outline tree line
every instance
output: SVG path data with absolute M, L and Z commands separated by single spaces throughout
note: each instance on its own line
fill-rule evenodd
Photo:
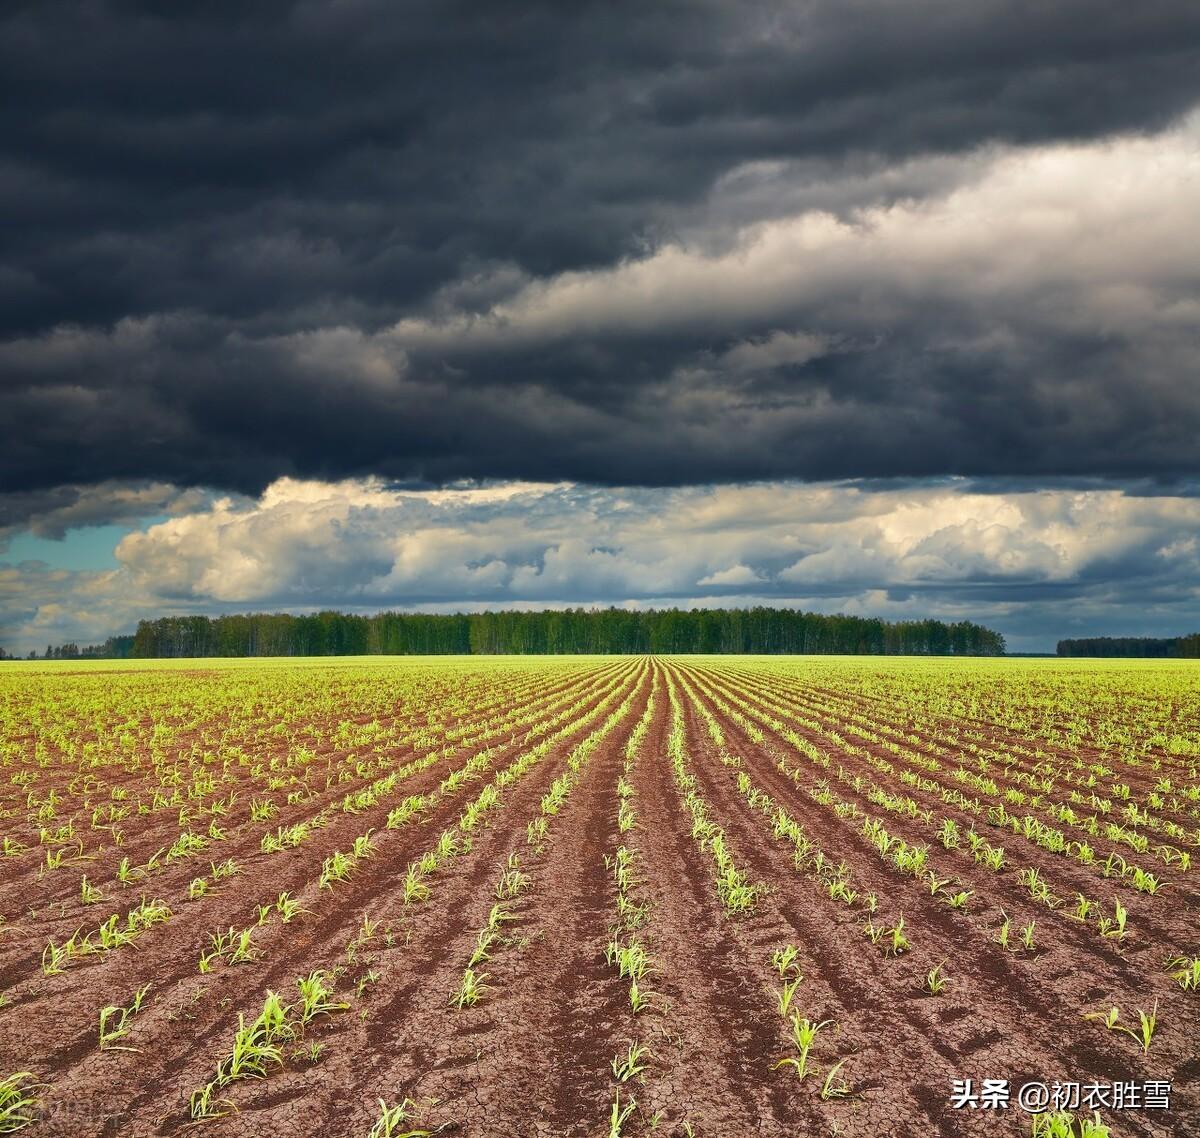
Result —
M 388 612 L 367 616 L 328 611 L 309 615 L 266 613 L 219 616 L 173 616 L 139 622 L 129 654 L 136 658 L 444 654 L 622 654 L 675 653 L 854 654 L 992 656 L 1004 654 L 1005 642 L 1001 634 L 971 622 L 948 623 L 934 620 L 888 622 L 878 619 L 761 608 L 723 610 L 594 610 L 496 611 L 449 615 Z
M 1104 637 L 1065 639 L 1057 643 L 1057 655 L 1063 657 L 1148 658 L 1200 658 L 1200 632 L 1185 636 L 1172 638 L 1128 637 Z
M 71 642 L 56 646 L 47 645 L 44 655 L 39 655 L 36 650 L 31 650 L 26 659 L 78 659 L 89 658 L 118 659 L 131 657 L 134 643 L 134 635 L 112 636 L 101 644 L 84 646 Z M 21 659 L 17 655 L 8 653 L 4 648 L 0 646 L 0 660 L 8 659 L 12 660 Z

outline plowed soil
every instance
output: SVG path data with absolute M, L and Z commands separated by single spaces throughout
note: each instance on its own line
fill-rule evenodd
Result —
M 1179 984 L 1169 960 L 1200 957 L 1199 823 L 1196 758 L 1148 737 L 1136 761 L 1091 736 L 1028 739 L 985 701 L 956 716 L 922 677 L 907 702 L 887 686 L 737 658 L 592 660 L 555 664 L 378 665 L 361 674 L 310 663 L 254 703 L 254 664 L 171 671 L 173 689 L 143 669 L 5 671 L 0 833 L 13 850 L 0 860 L 0 1076 L 29 1071 L 38 1081 L 31 1136 L 318 1135 L 608 1136 L 1029 1135 L 1034 1120 L 1015 1103 L 996 1110 L 952 1107 L 954 1080 L 1097 1084 L 1170 1082 L 1169 1108 L 1099 1109 L 1114 1136 L 1200 1136 L 1200 991 Z M 277 1054 L 256 1077 L 220 1080 L 240 1025 L 254 1022 L 269 991 L 292 1007 Z M 47 948 L 90 935 L 146 898 L 163 901 L 171 914 L 122 947 L 66 954 L 61 971 L 45 968 Z M 637 939 L 649 956 L 639 1009 L 605 946 Z M 340 1006 L 300 1024 L 297 979 L 321 971 Z M 100 1047 L 100 1011 L 146 989 L 126 1034 Z M 474 968 L 480 998 L 460 1007 L 455 995 L 489 918 L 497 932 Z M 73 718 L 57 708 L 100 682 L 118 707 Z M 718 886 L 721 849 L 753 896 L 733 912 Z M 214 935 L 251 929 L 247 960 L 212 955 Z M 312 755 L 291 802 L 282 777 L 302 738 Z M 821 1026 L 799 1075 L 792 1018 Z M 622 1082 L 612 1066 L 635 1041 L 646 1049 L 643 1069 Z M 309 822 L 298 845 L 265 851 L 264 836 Z M 624 889 L 640 916 L 620 914 L 617 850 L 633 867 Z M 96 808 L 130 804 L 117 835 L 96 824 Z M 182 832 L 207 835 L 202 853 L 165 855 Z M 342 879 L 321 880 L 335 851 L 351 851 L 361 845 Z M 990 868 L 967 834 L 1005 851 L 1002 866 Z M 374 1130 L 383 1107 L 403 1106 L 405 1121 Z M 1076 846 L 1035 840 L 1028 817 Z M 1134 886 L 1134 865 L 1159 881 L 1153 893 Z M 427 892 L 412 893 L 413 866 L 442 849 L 418 876 Z M 782 830 L 781 817 L 802 828 L 805 852 Z M 903 867 L 899 852 L 925 850 L 919 870 Z M 211 1109 L 197 1111 L 195 1092 L 212 1083 Z M 1147 1047 L 1137 1012 L 1157 1012 Z M 287 921 L 276 901 L 283 892 L 301 908 Z M 796 958 L 781 971 L 772 956 L 790 944 Z M 800 976 L 785 1015 L 778 990 Z M 255 817 L 252 807 L 270 796 L 274 812 Z M 1101 923 L 1124 909 L 1124 932 Z M 404 681 L 386 695 L 390 665 Z M 101 894 L 84 901 L 82 876 Z

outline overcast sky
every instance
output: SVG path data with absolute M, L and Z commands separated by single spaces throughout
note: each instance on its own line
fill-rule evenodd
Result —
M 770 603 L 876 615 L 973 618 L 1004 631 L 1014 649 L 1049 649 L 1064 634 L 1180 634 L 1200 629 L 1200 11 L 1194 0 L 835 0 L 699 3 L 210 2 L 11 0 L 0 15 L 0 643 L 12 651 L 130 631 L 143 615 L 267 609 Z

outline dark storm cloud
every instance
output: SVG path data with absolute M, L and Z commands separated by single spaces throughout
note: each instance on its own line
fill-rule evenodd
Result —
M 1190 3 L 865 2 L 716 4 L 110 3 L 8 4 L 0 21 L 0 211 L 5 219 L 0 279 L 3 487 L 28 492 L 121 478 L 257 490 L 280 474 L 571 478 L 613 483 L 678 483 L 778 476 L 1082 475 L 1171 477 L 1195 469 L 1194 331 L 1162 315 L 1195 299 L 1197 275 L 1150 264 L 1135 284 L 1153 293 L 1151 305 L 1089 296 L 1086 263 L 1065 285 L 1033 267 L 1000 292 L 978 287 L 989 253 L 938 260 L 925 283 L 897 243 L 745 303 L 710 309 L 706 290 L 655 284 L 646 303 L 607 313 L 603 291 L 549 320 L 535 312 L 542 287 L 553 309 L 578 273 L 600 279 L 678 248 L 726 257 L 755 222 L 830 209 L 855 226 L 860 209 L 929 200 L 984 177 L 993 147 L 1079 142 L 1164 130 L 1200 99 L 1200 9 Z M 771 339 L 780 332 L 821 342 L 811 353 Z M 1119 253 L 1136 266 L 1146 247 L 1134 238 Z

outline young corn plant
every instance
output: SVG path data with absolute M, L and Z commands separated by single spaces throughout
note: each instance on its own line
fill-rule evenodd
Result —
M 923 989 L 931 995 L 938 996 L 945 988 L 947 981 L 942 968 L 944 960 L 927 972 Z
M 134 1048 L 116 1046 L 116 1041 L 128 1035 L 131 1028 L 129 1023 L 140 1011 L 150 986 L 148 983 L 136 992 L 129 1006 L 125 1007 L 114 1005 L 109 1005 L 99 1011 L 99 1047 L 103 1050 L 113 1049 L 131 1051 L 138 1050 Z
M 800 951 L 797 947 L 790 944 L 772 953 L 771 963 L 782 978 L 786 978 L 792 972 L 799 973 L 799 967 L 795 963 Z
M 1111 939 L 1124 939 L 1126 933 L 1127 911 L 1121 904 L 1119 900 L 1115 901 L 1114 914 L 1112 918 L 1101 916 L 1098 922 L 1098 927 L 1102 936 Z
M 781 1017 L 788 1018 L 789 1010 L 799 984 L 803 978 L 798 974 L 791 980 L 783 980 L 781 989 L 774 989 L 777 999 L 777 1008 Z
M 0 1079 L 0 1134 L 12 1133 L 36 1121 L 41 1103 L 35 1092 L 45 1085 L 36 1082 L 31 1072 L 17 1072 Z
M 1118 1031 L 1127 1034 L 1142 1046 L 1144 1054 L 1148 1052 L 1157 1024 L 1157 998 L 1150 1012 L 1138 1009 L 1139 1027 L 1135 1028 L 1121 1024 L 1119 1020 L 1120 1013 L 1118 1006 L 1113 1006 L 1106 1012 L 1085 1013 L 1083 1019 L 1100 1019 L 1109 1031 Z
M 83 875 L 81 882 L 81 899 L 84 904 L 95 904 L 105 899 L 105 896 L 93 885 L 89 881 L 86 875 Z
M 1033 1115 L 1031 1138 L 1111 1138 L 1110 1128 L 1103 1123 L 1098 1112 L 1094 1113 L 1091 1119 L 1084 1117 L 1077 1119 L 1069 1112 L 1057 1112 Z
M 432 1131 L 421 1129 L 404 1128 L 416 1106 L 412 1100 L 406 1098 L 401 1104 L 389 1107 L 385 1099 L 378 1099 L 380 1113 L 367 1138 L 430 1138 Z
M 637 1075 L 646 1068 L 647 1064 L 644 1060 L 653 1057 L 645 1046 L 636 1041 L 630 1041 L 624 1054 L 619 1052 L 611 1061 L 611 1067 L 615 1078 L 622 1083 Z
M 637 1105 L 636 1100 L 630 1100 L 625 1106 L 621 1106 L 619 1090 L 610 1109 L 608 1138 L 622 1138 L 622 1128 L 633 1113 Z
M 449 1001 L 459 1009 L 477 1004 L 484 993 L 489 987 L 485 982 L 488 977 L 488 973 L 477 973 L 473 968 L 469 967 L 464 970 L 463 976 L 458 988 L 450 994 Z
M 322 970 L 314 970 L 306 977 L 296 979 L 301 999 L 299 1011 L 301 1027 L 305 1026 L 317 1016 L 347 1009 L 349 1005 L 332 999 L 334 993 L 332 979 L 328 973 Z
M 850 1085 L 839 1077 L 839 1072 L 848 1060 L 848 1056 L 832 1066 L 826 1074 L 819 1096 L 822 1100 L 826 1100 L 847 1097 L 852 1093 Z
M 804 1080 L 809 1070 L 809 1060 L 811 1051 L 819 1032 L 832 1022 L 828 1020 L 816 1022 L 793 1012 L 790 1018 L 792 1029 L 792 1039 L 797 1051 L 797 1056 L 789 1056 L 775 1063 L 772 1068 L 774 1070 L 784 1066 L 791 1066 L 796 1072 L 799 1079 Z
M 1200 956 L 1192 957 L 1177 956 L 1170 959 L 1167 964 L 1172 979 L 1186 991 L 1200 991 Z
M 902 914 L 895 925 L 886 930 L 885 935 L 888 939 L 884 947 L 885 955 L 898 956 L 910 949 L 911 945 L 904 931 L 905 923 Z
M 309 910 L 303 908 L 299 900 L 291 897 L 287 891 L 280 893 L 275 903 L 275 909 L 281 916 L 283 923 L 287 923 L 300 914 L 310 914 Z

